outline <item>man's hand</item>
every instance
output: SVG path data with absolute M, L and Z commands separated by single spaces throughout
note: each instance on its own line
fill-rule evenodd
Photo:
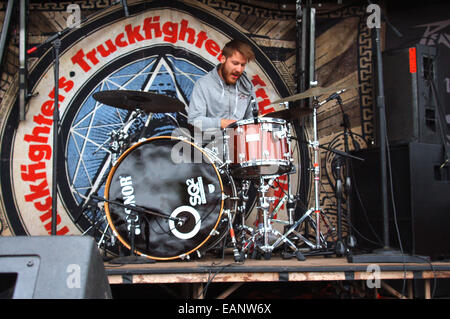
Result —
M 221 119 L 221 129 L 224 129 L 229 125 L 235 122 L 236 122 L 236 120 L 226 119 Z

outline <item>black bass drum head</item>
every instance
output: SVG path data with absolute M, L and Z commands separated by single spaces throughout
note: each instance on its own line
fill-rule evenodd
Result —
M 216 231 L 224 209 L 224 189 L 221 176 L 210 156 L 191 142 L 173 137 L 162 136 L 147 139 L 132 146 L 121 156 L 111 170 L 106 183 L 105 192 L 105 205 L 106 217 L 115 235 L 124 246 L 131 250 L 131 229 L 134 224 L 134 246 L 137 254 L 153 259 L 164 260 L 183 258 L 203 246 Z M 135 207 L 142 210 L 138 211 L 131 209 Z

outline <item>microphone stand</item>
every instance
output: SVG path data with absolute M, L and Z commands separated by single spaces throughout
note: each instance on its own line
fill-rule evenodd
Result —
M 258 109 L 256 105 L 256 100 L 252 98 L 251 102 L 252 106 L 252 113 L 254 120 L 254 124 L 257 124 L 258 122 Z
M 72 28 L 67 28 L 58 32 L 57 32 L 42 43 L 27 50 L 27 54 L 31 54 L 48 43 L 52 44 L 54 55 L 54 80 L 55 84 L 54 99 L 53 122 L 53 143 L 52 176 L 52 193 L 51 191 L 52 201 L 51 226 L 51 235 L 57 235 L 57 171 L 58 153 L 59 123 L 60 118 L 59 109 L 59 51 L 61 47 L 61 42 L 60 37 L 69 32 Z M 121 3 L 124 8 L 124 12 L 126 17 L 129 15 L 126 0 L 122 0 Z M 81 23 L 87 20 L 90 16 L 82 20 Z
M 52 43 L 54 54 L 54 78 L 55 86 L 54 99 L 53 122 L 53 155 L 52 178 L 52 204 L 51 235 L 57 235 L 57 174 L 58 153 L 59 121 L 60 117 L 59 110 L 59 50 L 61 46 L 61 40 L 57 37 Z M 56 35 L 59 36 L 59 33 Z
M 353 235 L 351 225 L 351 186 L 350 168 L 351 162 L 350 157 L 345 157 L 345 184 L 344 188 L 338 189 L 337 186 L 338 198 L 340 201 L 342 195 L 341 191 L 345 192 L 347 196 L 346 203 L 347 201 L 347 214 L 348 224 L 351 226 L 348 228 L 347 241 L 347 246 L 353 249 L 356 245 L 356 239 Z M 359 147 L 355 140 L 353 133 L 351 130 L 350 125 L 348 114 L 346 114 L 343 108 L 342 98 L 338 94 L 336 98 L 342 114 L 343 119 L 344 135 L 344 152 L 348 154 L 349 150 L 348 135 L 350 135 L 353 144 L 356 150 L 359 150 Z M 339 202 L 338 205 L 338 213 L 340 213 L 341 207 Z M 337 176 L 340 181 L 340 171 Z M 339 233 L 341 230 L 339 224 Z M 340 217 L 338 214 L 338 221 Z
M 397 263 L 416 262 L 420 263 L 427 262 L 427 259 L 423 257 L 417 257 L 405 255 L 403 252 L 396 249 L 391 248 L 390 244 L 389 229 L 388 193 L 387 180 L 387 156 L 386 138 L 387 140 L 386 125 L 385 104 L 383 74 L 383 70 L 381 46 L 380 28 L 375 28 L 376 63 L 377 69 L 377 104 L 379 116 L 380 153 L 381 188 L 382 198 L 383 235 L 384 248 L 374 250 L 372 254 L 353 255 L 348 256 L 348 261 L 358 263 Z M 367 1 L 371 4 L 371 0 Z
M 111 200 L 92 194 L 91 198 L 129 209 L 131 211 L 130 216 L 130 221 L 131 221 L 129 230 L 130 238 L 130 255 L 128 256 L 118 257 L 111 260 L 110 263 L 117 264 L 134 264 L 151 263 L 155 263 L 155 260 L 151 259 L 141 256 L 137 256 L 135 252 L 135 246 L 136 224 L 137 218 L 139 213 L 144 213 L 152 215 L 179 223 L 184 223 L 185 221 L 181 219 L 176 217 L 172 217 L 156 208 L 149 208 L 137 206 L 129 205 L 116 201 Z

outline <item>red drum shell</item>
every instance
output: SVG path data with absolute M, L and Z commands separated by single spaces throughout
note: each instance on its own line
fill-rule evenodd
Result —
M 257 123 L 254 123 L 254 119 L 247 119 L 236 122 L 228 127 L 225 134 L 228 136 L 227 142 L 227 158 L 230 163 L 230 168 L 234 174 L 249 177 L 257 177 L 263 175 L 276 175 L 283 174 L 291 170 L 291 154 L 289 140 L 287 136 L 287 131 L 286 122 L 280 119 L 264 118 L 258 118 Z

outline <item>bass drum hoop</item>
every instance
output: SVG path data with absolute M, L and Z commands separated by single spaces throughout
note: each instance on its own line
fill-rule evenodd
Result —
M 187 252 L 176 256 L 168 257 L 160 257 L 148 255 L 143 253 L 137 249 L 134 251 L 140 256 L 156 260 L 173 260 L 185 257 L 196 251 L 211 239 L 212 234 L 218 227 L 222 219 L 224 204 L 224 200 L 223 196 L 224 192 L 224 188 L 221 176 L 216 166 L 213 161 L 207 153 L 195 144 L 185 139 L 171 136 L 157 136 L 142 141 L 135 144 L 126 150 L 117 160 L 112 167 L 107 179 L 105 186 L 105 191 L 104 195 L 105 199 L 109 201 L 109 191 L 112 180 L 117 169 L 120 164 L 127 156 L 131 152 L 135 149 L 144 144 L 155 140 L 164 139 L 176 140 L 187 143 L 199 150 L 208 160 L 213 167 L 219 180 L 222 196 L 219 215 L 213 229 L 210 233 L 199 245 Z M 117 230 L 113 222 L 110 213 L 109 204 L 106 200 L 104 205 L 106 217 L 113 233 L 116 237 L 127 249 L 131 250 L 131 245 L 124 239 L 122 237 Z

